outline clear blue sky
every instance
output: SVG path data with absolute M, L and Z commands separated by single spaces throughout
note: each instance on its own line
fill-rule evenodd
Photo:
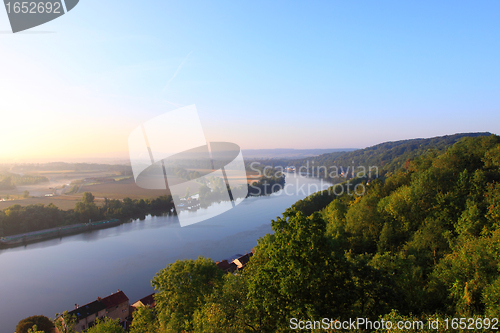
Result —
M 8 130 L 0 132 L 0 142 L 11 142 L 11 149 L 2 148 L 0 158 L 21 158 L 30 154 L 62 156 L 76 154 L 97 155 L 126 152 L 129 132 L 146 120 L 182 105 L 196 104 L 208 139 L 234 142 L 245 148 L 320 148 L 365 147 L 386 141 L 478 131 L 500 132 L 500 1 L 242 1 L 114 1 L 82 0 L 71 12 L 53 21 L 23 33 L 11 34 L 6 12 L 0 9 L 0 121 L 10 123 Z

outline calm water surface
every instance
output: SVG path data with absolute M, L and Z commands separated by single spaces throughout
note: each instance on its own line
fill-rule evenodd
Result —
M 270 221 L 280 215 L 295 202 L 322 188 L 327 188 L 327 184 L 316 179 L 287 174 L 287 192 L 264 197 L 248 198 L 233 209 L 203 222 L 181 228 L 176 216 L 147 217 L 143 220 L 137 220 L 112 228 L 85 233 L 0 251 L 0 332 L 13 333 L 19 320 L 28 316 L 42 314 L 52 319 L 56 313 L 74 309 L 75 303 L 82 305 L 115 292 L 119 289 L 124 291 L 132 303 L 154 291 L 149 282 L 156 272 L 178 259 L 195 259 L 201 255 L 217 261 L 239 253 L 244 254 L 256 245 L 257 239 L 272 231 Z M 207 208 L 216 210 L 232 203 L 224 202 Z

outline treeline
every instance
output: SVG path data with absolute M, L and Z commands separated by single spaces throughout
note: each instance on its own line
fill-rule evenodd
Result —
M 13 189 L 19 185 L 33 185 L 41 183 L 48 182 L 49 180 L 47 177 L 38 175 L 22 175 L 11 173 L 7 173 L 3 174 L 0 174 L 0 190 L 6 190 Z
M 274 176 L 264 176 L 251 184 L 241 185 L 235 188 L 231 188 L 225 184 L 224 180 L 221 178 L 212 177 L 210 182 L 211 184 L 211 188 L 204 183 L 199 189 L 199 195 L 201 207 L 207 207 L 213 203 L 227 200 L 229 189 L 233 200 L 244 198 L 250 196 L 255 196 L 268 195 L 279 191 L 285 187 L 285 176 L 281 174 Z M 247 191 L 244 190 L 246 186 Z
M 60 209 L 51 203 L 46 206 L 42 204 L 30 205 L 24 207 L 17 204 L 0 211 L 0 237 L 64 226 L 74 224 L 115 218 L 124 219 L 143 217 L 148 214 L 160 214 L 172 211 L 174 205 L 171 196 L 163 196 L 153 199 L 135 199 L 125 198 L 123 201 L 115 199 L 106 199 L 103 206 L 97 206 L 94 200 L 94 196 L 89 192 L 85 192 L 83 196 L 82 201 L 77 203 L 74 208 L 66 211 Z
M 334 181 L 339 178 L 333 168 L 343 168 L 339 171 L 347 171 L 348 166 L 350 174 L 347 178 L 355 178 L 351 175 L 354 167 L 355 174 L 360 171 L 359 166 L 363 166 L 367 170 L 374 166 L 378 168 L 378 176 L 384 176 L 389 175 L 399 169 L 404 167 L 408 160 L 414 159 L 433 150 L 437 154 L 442 154 L 455 143 L 465 137 L 481 137 L 490 136 L 492 133 L 464 133 L 459 134 L 423 139 L 416 139 L 387 142 L 363 149 L 356 150 L 351 152 L 337 152 L 320 155 L 315 157 L 291 160 L 287 159 L 274 159 L 261 161 L 263 164 L 278 167 L 294 166 L 297 170 L 301 167 L 311 173 L 315 176 Z
M 177 178 L 186 180 L 190 180 L 197 179 L 203 176 L 200 172 L 193 170 L 188 170 L 181 167 L 168 167 L 167 169 L 166 167 L 167 175 L 175 175 Z
M 406 320 L 420 320 L 426 325 L 421 328 L 410 327 L 406 332 L 458 332 L 462 324 L 452 323 L 452 318 L 472 318 L 474 323 L 469 331 L 488 331 L 500 313 L 500 136 L 462 139 L 441 155 L 431 151 L 411 161 L 384 180 L 370 181 L 364 195 L 325 195 L 317 194 L 292 206 L 282 216 L 271 222 L 274 233 L 259 239 L 255 254 L 243 272 L 224 275 L 211 260 L 205 259 L 177 261 L 156 274 L 151 283 L 157 289 L 155 310 L 142 308 L 135 313 L 130 333 L 194 332 L 289 332 L 293 326 L 292 318 L 305 321 L 328 318 L 332 324 L 354 318 L 395 323 Z M 343 331 L 389 332 L 393 330 L 365 326 L 349 327 Z M 428 319 L 439 320 L 439 329 L 429 329 Z M 339 331 L 331 326 L 326 331 Z M 321 331 L 310 326 L 308 331 Z M 443 321 L 449 317 L 448 328 Z
M 285 185 L 285 175 L 277 169 L 270 168 L 266 168 L 262 165 L 256 165 L 251 168 L 248 165 L 248 169 L 258 173 L 260 176 L 258 180 L 246 185 L 242 185 L 231 189 L 227 186 L 222 178 L 214 177 L 209 178 L 211 188 L 207 184 L 203 184 L 199 189 L 200 203 L 202 207 L 206 207 L 212 203 L 221 201 L 227 198 L 228 189 L 230 189 L 233 199 L 242 198 L 246 196 L 256 196 L 272 194 L 272 193 L 280 191 Z M 247 191 L 244 191 L 246 186 Z
M 227 200 L 228 196 L 228 191 L 229 187 L 228 187 L 223 179 L 219 177 L 215 177 L 211 176 L 208 180 L 209 185 L 205 183 L 199 189 L 199 200 L 201 207 L 205 208 L 209 206 L 213 203 L 222 201 Z
M 272 193 L 280 191 L 285 185 L 285 174 L 278 169 L 274 168 L 270 168 L 263 164 L 253 162 L 247 165 L 247 169 L 258 173 L 259 177 L 260 176 L 258 181 L 255 181 L 248 185 L 248 196 L 256 196 L 272 194 Z

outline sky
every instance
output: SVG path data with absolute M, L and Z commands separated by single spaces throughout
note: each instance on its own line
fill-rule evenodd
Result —
M 24 32 L 12 34 L 5 9 L 0 11 L 0 162 L 42 161 L 94 157 L 127 157 L 129 133 L 149 120 L 181 107 L 196 105 L 206 140 L 235 142 L 243 149 L 288 148 L 362 148 L 383 142 L 467 132 L 500 132 L 500 1 L 438 1 L 224 1 L 148 1 L 82 0 L 72 11 L 52 21 Z

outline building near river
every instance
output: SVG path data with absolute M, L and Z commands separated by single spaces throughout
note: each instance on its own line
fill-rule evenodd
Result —
M 76 322 L 74 328 L 77 332 L 81 332 L 95 325 L 96 318 L 102 319 L 106 314 L 106 309 L 105 305 L 98 300 L 91 302 L 86 304 L 82 306 L 75 304 L 75 309 L 68 312 L 68 316 L 75 316 Z
M 153 293 L 149 295 L 143 298 L 142 298 L 131 305 L 132 311 L 134 311 L 138 309 L 136 308 L 143 307 L 154 308 L 155 304 L 155 300 L 154 297 L 155 293 Z
M 106 297 L 101 299 L 101 301 L 106 307 L 106 317 L 113 319 L 118 319 L 122 322 L 126 321 L 126 318 L 130 315 L 129 303 L 129 299 L 123 291 L 118 290 L 117 292 L 110 295 Z
M 129 300 L 123 291 L 118 290 L 118 291 L 104 298 L 99 297 L 94 301 L 81 306 L 75 303 L 75 309 L 68 312 L 68 315 L 75 318 L 75 324 L 74 329 L 78 332 L 82 332 L 89 328 L 93 327 L 95 324 L 97 319 L 102 319 L 105 317 L 113 319 L 118 319 L 122 323 L 126 322 L 126 319 L 130 313 Z M 59 333 L 56 328 L 56 333 Z

